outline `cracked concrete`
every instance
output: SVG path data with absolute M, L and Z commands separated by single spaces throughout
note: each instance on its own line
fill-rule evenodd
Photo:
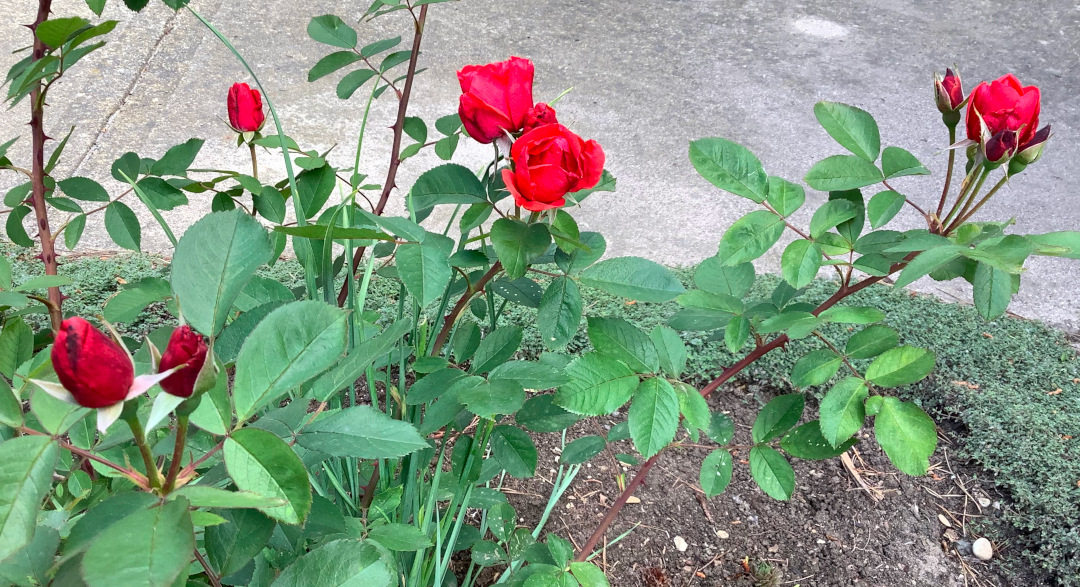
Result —
M 718 191 L 695 174 L 686 157 L 688 140 L 719 135 L 743 143 L 757 154 L 770 174 L 797 181 L 816 160 L 842 151 L 815 122 L 811 106 L 820 99 L 848 102 L 873 112 L 881 126 L 883 145 L 904 146 L 935 173 L 934 177 L 900 179 L 893 185 L 924 206 L 932 206 L 944 172 L 946 135 L 932 102 L 932 71 L 959 64 L 967 88 L 1010 71 L 1043 89 L 1043 117 L 1056 131 L 1042 161 L 1014 180 L 980 215 L 985 219 L 1017 218 L 1017 233 L 1080 229 L 1080 209 L 1072 188 L 1080 153 L 1080 8 L 1072 1 L 1046 0 L 1035 11 L 1029 2 L 978 0 L 953 4 L 927 1 L 827 0 L 812 3 L 775 0 L 625 1 L 606 0 L 470 0 L 432 6 L 422 62 L 410 113 L 429 121 L 455 110 L 458 90 L 454 71 L 465 64 L 498 60 L 515 53 L 536 62 L 536 99 L 547 101 L 571 86 L 575 89 L 559 103 L 560 120 L 603 145 L 619 185 L 618 192 L 593 196 L 575 213 L 583 228 L 604 232 L 612 255 L 643 255 L 672 264 L 690 264 L 715 253 L 722 231 L 754 204 Z M 157 0 L 141 13 L 134 15 L 112 0 L 103 16 L 121 21 L 106 47 L 87 58 L 55 87 L 46 116 L 47 134 L 59 136 L 78 125 L 55 176 L 85 175 L 101 181 L 114 194 L 124 189 L 108 175 L 112 161 L 128 150 L 156 158 L 170 146 L 195 136 L 207 139 L 195 167 L 246 169 L 250 163 L 225 124 L 225 95 L 231 82 L 248 79 L 230 53 L 189 13 L 174 14 Z M 339 74 L 308 84 L 306 70 L 331 50 L 308 39 L 305 30 L 311 16 L 332 12 L 354 23 L 362 7 L 343 0 L 313 0 L 301 3 L 278 0 L 193 0 L 192 5 L 225 33 L 255 68 L 282 116 L 286 131 L 306 148 L 335 148 L 331 161 L 350 167 L 364 106 L 361 96 L 342 102 L 333 94 Z M 1080 327 L 1080 297 L 1073 293 L 1080 276 L 1080 263 L 1065 259 L 1033 258 L 1012 311 L 1072 329 Z M 373 106 L 360 168 L 375 179 L 384 176 L 395 104 L 388 94 Z M 32 0 L 8 0 L 0 4 L 0 64 L 4 71 L 21 56 L 9 52 L 28 43 L 29 33 L 18 24 L 32 21 Z M 357 26 L 362 43 L 410 32 L 406 16 L 394 15 Z M 177 234 L 209 209 L 209 199 L 194 195 L 191 206 L 164 215 Z M 28 141 L 26 105 L 0 114 L 0 140 L 22 134 Z M 438 160 L 430 152 L 405 162 L 398 183 L 405 187 Z M 88 223 L 82 247 L 113 248 L 98 219 Z M 916 288 L 967 301 L 971 293 L 958 285 L 919 282 Z M 457 161 L 476 168 L 489 156 L 489 148 L 469 144 L 459 150 Z M 168 242 L 153 221 L 143 226 L 145 250 L 167 250 Z M 285 176 L 281 160 L 266 154 L 259 159 L 262 173 L 275 180 Z M 89 14 L 81 0 L 55 0 L 54 15 Z M 793 221 L 806 225 L 811 208 L 826 196 L 810 191 L 807 206 Z M 781 248 L 759 261 L 761 270 L 777 270 Z M 14 185 L 17 178 L 0 174 L 0 191 Z M 908 215 L 903 227 L 916 228 L 920 219 Z

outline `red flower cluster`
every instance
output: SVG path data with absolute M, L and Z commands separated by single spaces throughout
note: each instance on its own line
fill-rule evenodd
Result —
M 468 65 L 457 73 L 462 92 L 459 103 L 459 115 L 468 134 L 480 143 L 490 143 L 499 137 L 520 134 L 511 148 L 512 169 L 504 169 L 502 175 L 508 189 L 519 206 L 531 211 L 537 211 L 564 206 L 566 193 L 594 187 L 600 180 L 604 164 L 604 152 L 595 140 L 586 141 L 558 122 L 554 108 L 545 103 L 533 103 L 532 90 L 534 67 L 530 60 L 512 57 L 507 61 L 482 65 Z
M 1036 86 L 1025 86 L 1012 74 L 1007 74 L 999 79 L 978 84 L 967 98 L 967 109 L 965 123 L 967 138 L 979 144 L 987 160 L 997 163 L 1021 153 L 1024 164 L 1033 162 L 1041 153 L 1042 146 L 1050 136 L 1050 126 L 1038 128 L 1041 105 L 1040 89 Z M 947 70 L 945 77 L 936 79 L 935 88 L 938 107 L 943 113 L 958 111 L 965 101 L 959 76 L 951 70 Z

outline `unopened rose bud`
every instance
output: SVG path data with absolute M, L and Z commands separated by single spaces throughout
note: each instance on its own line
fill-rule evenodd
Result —
M 1029 165 L 1037 161 L 1041 156 L 1046 143 L 1051 136 L 1050 125 L 1046 125 L 1035 134 L 1033 138 L 1019 148 L 1017 153 L 1010 162 L 1009 167 L 1010 176 L 1020 173 Z
M 131 360 L 123 349 L 106 335 L 82 318 L 74 317 L 63 321 L 55 339 L 51 353 L 53 368 L 60 382 L 78 405 L 89 408 L 104 408 L 124 401 L 134 381 L 134 370 Z
M 546 103 L 540 102 L 529 109 L 526 115 L 526 119 L 524 132 L 527 132 L 535 128 L 549 124 L 557 123 L 556 110 Z
M 935 82 L 935 92 L 937 107 L 943 113 L 958 111 L 964 100 L 961 78 L 953 70 L 947 69 L 944 77 L 936 77 Z
M 251 133 L 257 131 L 262 127 L 265 117 L 262 108 L 261 95 L 257 89 L 252 89 L 245 83 L 235 83 L 229 90 L 227 101 L 227 106 L 230 126 L 239 133 Z
M 195 388 L 196 381 L 206 359 L 208 350 L 202 336 L 195 332 L 187 324 L 175 329 L 161 358 L 159 365 L 159 371 L 163 372 L 183 364 L 183 368 L 170 375 L 159 383 L 163 390 L 173 396 L 186 398 L 191 396 Z
M 1018 132 L 1005 130 L 994 135 L 983 144 L 983 153 L 987 161 L 993 163 L 999 163 L 1009 158 L 1016 152 L 1018 140 Z

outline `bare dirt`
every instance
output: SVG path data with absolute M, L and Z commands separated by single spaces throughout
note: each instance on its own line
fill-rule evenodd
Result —
M 704 436 L 700 444 L 668 449 L 660 458 L 644 485 L 635 493 L 640 502 L 626 505 L 606 535 L 607 543 L 633 528 L 629 535 L 601 551 L 593 561 L 601 565 L 614 587 L 674 587 L 736 585 L 759 587 L 903 586 L 952 587 L 1042 585 L 1037 579 L 1008 583 L 997 564 L 1012 555 L 1007 544 L 995 544 L 994 560 L 985 563 L 971 555 L 970 544 L 979 537 L 972 525 L 1000 515 L 1008 503 L 985 478 L 979 467 L 956 461 L 951 435 L 942 431 L 929 475 L 915 479 L 898 472 L 870 436 L 873 431 L 864 429 L 846 467 L 840 458 L 824 461 L 793 461 L 798 486 L 790 502 L 771 500 L 753 483 L 744 454 L 735 453 L 735 472 L 730 486 L 722 495 L 707 500 L 698 483 L 700 462 L 714 446 Z M 632 451 L 629 440 L 609 444 L 608 449 L 586 464 L 549 520 L 544 532 L 554 532 L 582 546 L 620 492 L 619 474 L 629 481 L 635 469 L 616 461 L 615 453 Z M 508 483 L 510 498 L 525 526 L 535 524 L 551 490 L 561 440 L 558 434 L 534 435 L 541 456 L 535 478 Z M 735 443 L 749 442 L 750 426 L 760 407 L 773 396 L 772 390 L 752 385 L 727 387 L 710 398 L 710 408 L 728 413 L 737 424 Z M 567 441 L 589 434 L 602 434 L 623 418 L 618 415 L 579 423 L 568 431 Z M 807 413 L 816 413 L 816 405 L 810 405 Z

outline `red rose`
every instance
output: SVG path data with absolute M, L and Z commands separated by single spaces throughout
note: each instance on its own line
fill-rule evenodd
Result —
M 506 132 L 517 133 L 524 128 L 527 112 L 533 106 L 532 89 L 534 70 L 532 62 L 527 59 L 512 57 L 506 61 L 482 65 L 468 65 L 457 73 L 462 92 L 459 103 L 459 115 L 466 130 L 471 137 L 481 143 L 491 143 Z
M 1023 87 L 1015 76 L 1008 74 L 990 83 L 984 82 L 978 85 L 970 94 L 966 121 L 967 135 L 969 139 L 982 142 L 982 134 L 980 116 L 987 128 L 991 137 L 1005 131 L 1019 131 L 1018 143 L 1022 145 L 1027 144 L 1034 136 L 1037 130 L 1040 107 L 1040 92 L 1038 87 L 1034 86 Z
M 229 90 L 227 102 L 229 121 L 232 128 L 238 132 L 254 132 L 261 128 L 265 119 L 262 109 L 262 102 L 260 92 L 249 87 L 247 83 L 235 83 Z
M 111 406 L 125 400 L 134 382 L 134 371 L 132 363 L 126 352 L 110 338 L 82 318 L 74 317 L 63 321 L 54 342 L 51 354 L 52 364 L 60 382 L 79 405 L 89 408 L 101 408 Z
M 527 132 L 514 142 L 511 152 L 513 171 L 504 168 L 502 175 L 507 188 L 514 197 L 517 204 L 531 212 L 564 206 L 565 202 L 564 196 L 568 193 L 593 187 L 599 182 L 603 169 L 605 157 L 600 145 L 594 140 L 585 141 L 561 124 L 548 124 Z
M 557 123 L 556 110 L 546 103 L 540 102 L 528 110 L 524 127 L 524 133 L 544 125 Z
M 184 325 L 175 329 L 161 358 L 159 365 L 159 372 L 164 372 L 176 367 L 183 365 L 181 369 L 159 382 L 160 387 L 166 392 L 173 396 L 186 398 L 192 395 L 199 373 L 202 368 L 207 356 L 207 347 L 202 336 L 193 331 L 189 326 Z
M 952 69 L 947 69 L 944 77 L 935 79 L 935 88 L 937 105 L 939 110 L 943 113 L 956 111 L 964 101 L 962 85 L 960 77 Z

